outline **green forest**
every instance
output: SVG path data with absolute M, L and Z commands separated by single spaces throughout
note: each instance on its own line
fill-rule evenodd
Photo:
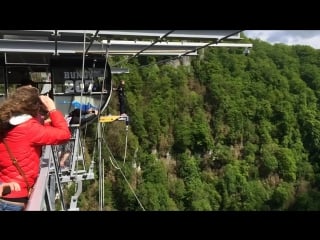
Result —
M 320 96 L 320 52 L 312 47 L 299 45 L 270 44 L 264 41 L 248 39 L 244 36 L 243 42 L 254 44 L 249 55 L 245 56 L 242 49 L 208 47 L 201 50 L 198 55 L 172 61 L 162 61 L 166 57 L 140 56 L 125 63 L 125 67 L 130 69 L 130 74 L 113 75 L 113 84 L 117 85 L 122 78 L 126 83 L 126 107 L 130 121 L 128 132 L 123 122 L 117 121 L 103 125 L 103 137 L 102 156 L 104 163 L 104 210 L 109 211 L 301 211 L 320 210 L 320 192 L 318 187 L 320 183 L 320 116 L 319 112 Z M 83 191 L 78 202 L 80 210 L 98 210 L 98 180 L 84 181 Z M 94 151 L 97 140 L 95 135 L 97 124 L 93 123 L 86 130 L 86 155 L 97 158 L 98 153 Z M 104 113 L 117 115 L 119 107 L 116 92 Z M 109 59 L 110 65 L 121 60 L 120 55 Z M 110 161 L 110 151 L 115 161 Z

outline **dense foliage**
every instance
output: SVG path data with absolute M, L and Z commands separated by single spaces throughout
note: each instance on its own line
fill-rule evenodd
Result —
M 122 79 L 126 80 L 127 109 L 130 120 L 126 161 L 123 165 L 125 141 L 125 125 L 121 122 L 108 123 L 104 130 L 105 146 L 109 147 L 113 155 L 121 168 L 121 172 L 110 163 L 109 151 L 102 151 L 105 162 L 105 210 L 142 210 L 137 198 L 146 210 L 189 210 L 193 211 L 212 210 L 320 210 L 320 192 L 318 188 L 320 181 L 320 118 L 319 110 L 320 96 L 320 52 L 308 46 L 288 46 L 281 44 L 272 45 L 259 40 L 253 40 L 253 48 L 248 56 L 242 54 L 243 49 L 227 48 L 205 48 L 198 57 L 184 57 L 183 64 L 178 60 L 164 64 L 156 64 L 160 58 L 142 56 L 127 63 L 131 74 L 112 77 L 115 85 Z M 96 210 L 98 190 L 96 181 L 84 189 L 90 189 L 81 195 L 80 208 L 87 210 Z M 108 112 L 116 115 L 118 111 L 117 97 L 113 97 L 108 108 Z M 87 138 L 94 141 L 94 133 Z M 120 57 L 109 61 L 117 62 Z

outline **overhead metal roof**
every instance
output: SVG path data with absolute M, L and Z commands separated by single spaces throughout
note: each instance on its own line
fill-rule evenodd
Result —
M 218 39 L 230 35 L 229 39 L 240 39 L 240 34 L 241 30 L 98 30 L 98 36 L 100 37 L 111 38 L 109 37 L 115 38 L 126 37 L 136 39 L 140 37 L 147 38 L 160 38 L 164 36 L 167 38 L 194 39 Z M 45 37 L 52 36 L 56 35 L 63 38 L 69 36 L 77 37 L 82 36 L 85 32 L 89 36 L 94 36 L 97 30 L 0 30 L 1 35 L 21 36 L 38 37 Z
M 88 54 L 104 54 L 108 50 L 108 55 L 170 55 L 174 56 L 187 55 L 197 55 L 197 49 L 202 46 L 223 47 L 252 47 L 252 44 L 248 44 L 232 42 L 241 40 L 240 35 L 241 30 L 109 30 L 13 30 L 0 30 L 0 52 L 11 53 L 35 53 L 59 55 L 60 54 L 81 54 L 85 51 Z

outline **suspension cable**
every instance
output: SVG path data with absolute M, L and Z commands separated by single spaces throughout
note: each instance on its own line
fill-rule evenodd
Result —
M 91 40 L 85 52 L 85 54 L 86 56 L 88 52 L 93 43 L 93 42 L 97 37 L 99 30 L 96 30 L 96 32 L 94 36 Z
M 82 70 L 82 74 L 81 79 L 82 77 L 80 88 L 80 93 L 81 91 L 80 98 L 80 108 L 79 125 L 80 125 L 79 127 L 81 126 L 82 108 L 83 102 L 82 102 L 84 86 L 84 79 L 85 63 L 85 53 L 86 49 L 85 51 L 86 39 L 86 31 L 84 31 L 83 49 L 83 55 Z
M 103 90 L 105 86 L 105 81 L 107 69 L 108 53 L 109 44 L 108 44 L 106 49 L 105 58 L 105 63 L 104 67 L 103 80 L 101 88 L 100 99 L 98 109 L 99 109 L 98 114 L 98 118 L 97 116 L 98 121 L 99 121 L 101 113 L 101 107 L 103 94 Z M 94 80 L 94 72 L 96 63 L 96 59 L 94 59 L 93 64 L 93 69 L 92 80 Z M 96 130 L 96 137 L 98 134 L 98 130 Z M 96 36 L 98 32 L 97 30 L 96 34 Z M 105 104 L 108 105 L 108 102 Z
M 98 122 L 97 134 L 98 138 L 99 158 L 99 204 L 100 210 L 103 210 L 104 202 L 104 161 L 102 160 L 101 149 L 101 141 L 102 137 L 101 130 L 101 124 L 102 123 Z M 103 79 L 101 92 L 100 99 L 98 117 L 98 121 L 100 118 L 101 113 L 102 93 L 105 88 L 105 84 L 106 74 L 108 62 L 108 52 L 109 44 L 106 49 L 105 60 L 104 74 Z M 110 97 L 110 93 L 109 95 L 109 99 L 106 101 L 109 101 Z
M 143 211 L 146 211 L 144 207 L 136 194 L 134 190 L 127 179 L 121 168 L 119 170 L 124 179 L 128 185 L 128 186 L 135 197 L 136 199 Z
M 123 164 L 125 164 L 126 156 L 127 152 L 127 148 L 128 136 L 128 123 L 126 126 L 126 131 L 125 146 L 125 151 L 124 155 Z
M 139 66 L 142 67 L 147 67 L 155 64 L 159 64 L 172 61 L 184 56 L 190 53 L 197 52 L 197 51 L 209 46 L 212 45 L 216 44 L 216 45 L 220 42 L 234 35 L 243 31 L 244 30 L 239 30 L 235 32 L 225 36 L 219 39 L 214 40 L 202 46 L 196 48 L 192 50 L 190 50 L 184 53 L 174 57 L 167 59 L 158 61 L 158 62 L 153 63 L 145 65 Z
M 104 72 L 103 79 L 101 92 L 100 99 L 100 105 L 102 101 L 102 91 L 104 91 L 105 87 L 105 82 L 107 69 L 109 54 L 110 41 L 109 39 L 107 46 L 106 45 L 105 60 Z M 109 98 L 107 101 L 106 105 L 108 105 L 108 103 L 111 97 L 111 93 L 110 91 Z M 98 115 L 100 118 L 100 112 L 99 110 L 99 115 Z M 111 86 L 111 90 L 112 92 L 112 88 Z M 100 106 L 99 107 L 100 109 Z
M 57 37 L 58 33 L 57 35 L 57 30 L 55 30 L 55 36 L 54 34 L 55 38 L 55 56 L 57 56 L 57 45 L 58 35 Z
M 98 167 L 99 179 L 98 181 L 99 185 L 99 206 L 101 212 L 103 210 L 104 202 L 104 172 L 102 168 L 103 164 L 102 157 L 102 146 L 101 142 L 102 142 L 101 124 L 102 123 L 98 122 L 98 136 L 98 140 L 99 158 L 99 163 Z
M 92 73 L 92 79 L 91 77 L 92 85 L 94 81 L 94 77 L 95 67 L 96 59 L 93 60 Z M 86 120 L 85 124 L 84 133 L 84 144 L 86 144 L 86 136 L 88 127 L 88 123 Z M 91 91 L 89 93 L 91 98 Z M 100 104 L 99 106 L 99 110 L 100 110 Z M 100 101 L 101 103 L 101 98 Z M 97 111 L 99 112 L 101 111 Z
M 128 58 L 118 62 L 112 66 L 116 66 L 125 61 L 128 61 L 136 57 L 145 51 L 153 46 L 157 43 L 160 42 L 173 32 L 176 30 L 171 30 L 164 35 L 160 37 L 155 41 L 153 42 L 149 45 L 143 49 L 141 50 L 137 53 L 130 57 L 128 57 Z
M 115 169 L 119 170 L 121 174 L 126 182 L 131 191 L 139 204 L 143 211 L 146 211 L 144 207 L 136 194 L 133 188 L 127 179 L 121 168 L 116 161 L 112 153 L 105 140 L 103 136 L 102 137 L 102 138 L 106 145 L 105 145 L 107 150 L 109 153 L 110 154 L 109 159 L 111 163 L 115 168 Z

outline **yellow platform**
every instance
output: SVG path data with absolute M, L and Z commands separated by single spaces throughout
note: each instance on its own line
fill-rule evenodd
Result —
M 99 122 L 112 122 L 119 119 L 121 116 L 114 116 L 110 115 L 108 116 L 100 116 Z

